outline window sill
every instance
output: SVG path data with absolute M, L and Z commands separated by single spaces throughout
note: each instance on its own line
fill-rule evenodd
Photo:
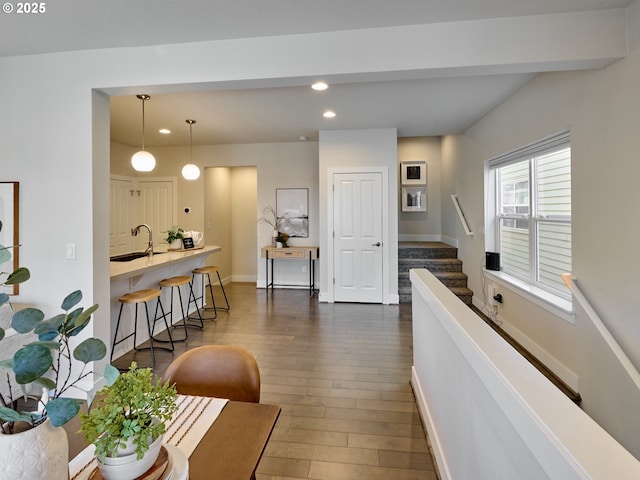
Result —
M 575 317 L 572 302 L 556 295 L 526 283 L 503 272 L 483 269 L 485 276 L 506 288 L 514 289 L 526 299 L 552 313 L 570 324 L 575 324 Z

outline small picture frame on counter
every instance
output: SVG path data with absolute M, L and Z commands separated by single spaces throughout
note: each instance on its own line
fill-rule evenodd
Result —
M 187 250 L 188 249 L 193 249 L 195 245 L 192 237 L 186 237 L 182 239 L 183 247 L 183 249 Z

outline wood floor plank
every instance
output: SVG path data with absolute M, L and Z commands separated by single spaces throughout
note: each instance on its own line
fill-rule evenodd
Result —
M 373 480 L 437 480 L 435 473 L 431 471 L 408 469 L 366 466 L 350 464 L 312 461 L 310 467 L 308 479 L 329 480 L 362 479 Z

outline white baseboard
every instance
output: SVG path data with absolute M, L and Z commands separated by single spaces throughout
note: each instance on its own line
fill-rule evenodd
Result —
M 398 234 L 398 242 L 437 242 L 441 241 L 441 235 L 437 234 Z
M 233 275 L 232 274 L 230 282 L 247 283 L 256 283 L 257 281 L 257 276 L 255 275 Z M 223 280 L 223 284 L 227 285 L 225 284 L 229 283 L 226 278 L 224 279 Z
M 458 246 L 458 241 L 456 238 L 450 237 L 443 235 L 441 239 L 442 242 L 455 247 L 457 248 L 459 245 Z
M 328 292 L 325 292 L 319 291 L 318 296 L 318 301 L 321 303 L 333 303 L 333 299 Z
M 440 440 L 430 412 L 425 398 L 424 393 L 414 366 L 412 368 L 412 377 L 411 381 L 419 412 L 426 428 L 428 437 L 436 464 L 440 480 L 451 480 L 452 478 Z
M 578 376 L 529 337 L 510 323 L 500 316 L 498 316 L 498 320 L 501 324 L 501 328 L 525 348 L 571 388 L 578 393 L 579 390 L 579 383 Z
M 501 329 L 509 335 L 548 368 L 572 389 L 577 392 L 579 391 L 579 379 L 578 375 L 568 368 L 538 344 L 520 330 L 511 324 L 503 317 L 498 315 L 497 320 Z M 474 306 L 484 313 L 489 311 L 487 305 L 479 300 L 477 302 L 475 294 L 473 300 Z

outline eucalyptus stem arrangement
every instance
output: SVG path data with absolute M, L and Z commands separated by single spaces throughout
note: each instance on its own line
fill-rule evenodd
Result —
M 26 308 L 12 313 L 11 326 L 17 334 L 31 334 L 37 336 L 37 341 L 31 341 L 16 351 L 13 357 L 0 361 L 0 368 L 7 370 L 4 380 L 8 387 L 8 395 L 0 394 L 0 431 L 3 435 L 16 433 L 16 422 L 22 422 L 32 428 L 42 423 L 48 418 L 53 426 L 62 426 L 79 412 L 79 401 L 67 396 L 71 388 L 80 388 L 78 384 L 92 372 L 87 370 L 87 364 L 105 357 L 106 347 L 103 341 L 89 337 L 73 348 L 73 339 L 86 328 L 99 305 L 95 304 L 88 308 L 76 307 L 82 299 L 82 292 L 78 290 L 69 294 L 62 302 L 61 308 L 64 312 L 47 319 L 42 311 L 36 308 Z M 36 412 L 18 410 L 15 401 L 18 396 L 27 397 L 31 385 L 39 387 L 39 404 Z M 10 273 L 0 272 L 0 286 L 22 284 L 31 277 L 28 268 L 21 267 Z M 10 249 L 18 246 L 6 247 L 0 244 L 0 264 L 11 259 Z M 0 292 L 0 306 L 9 303 L 9 295 Z M 81 372 L 74 373 L 74 360 L 82 362 Z M 0 342 L 5 336 L 5 331 L 0 327 Z
M 274 231 L 279 231 L 285 221 L 286 217 L 277 217 L 275 209 L 271 206 L 266 206 L 262 212 L 263 216 L 258 219 L 258 222 L 269 225 Z

